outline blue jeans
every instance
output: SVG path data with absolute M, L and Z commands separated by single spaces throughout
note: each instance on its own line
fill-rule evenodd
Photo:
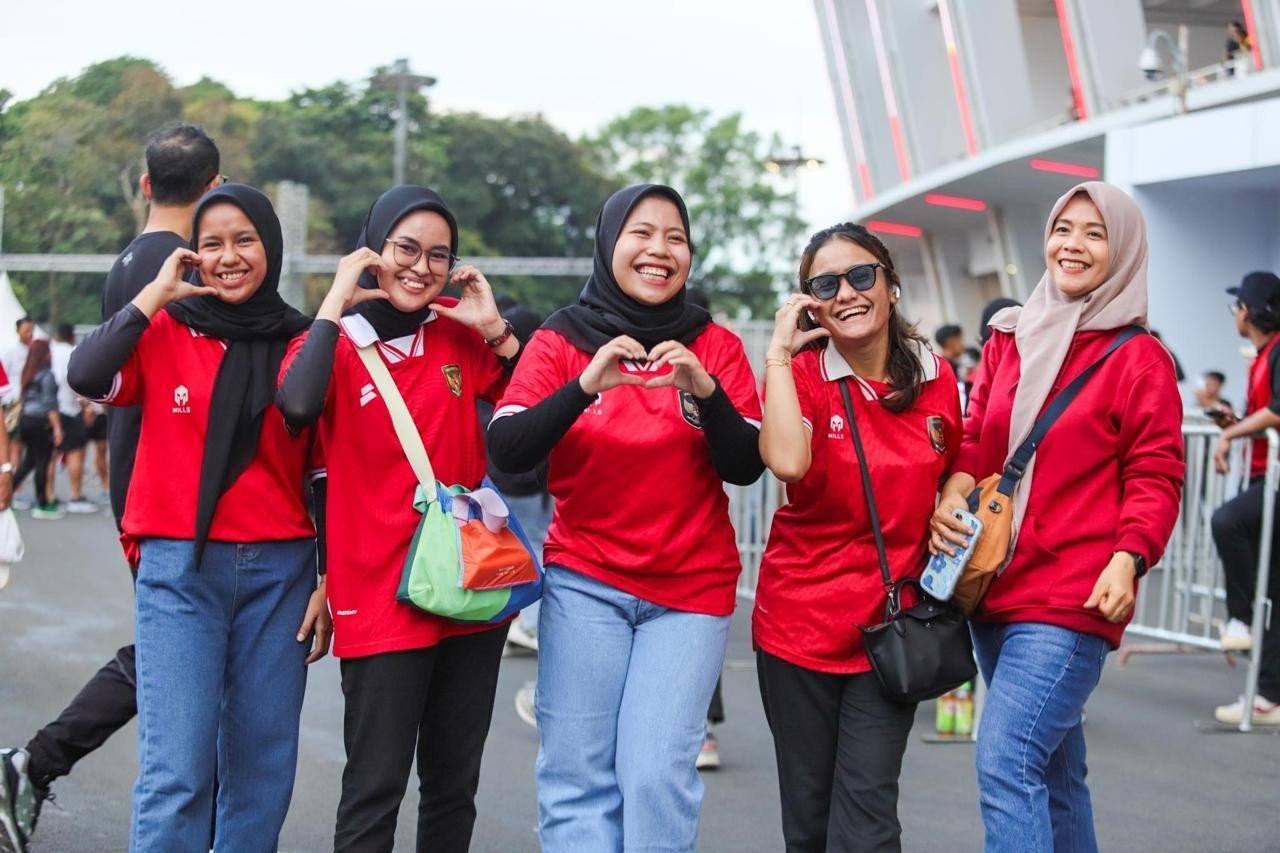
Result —
M 987 851 L 1088 853 L 1097 850 L 1089 790 L 1086 784 L 1086 751 L 1082 720 L 1084 706 L 1100 678 L 1109 643 L 1099 637 L 1041 623 L 973 624 L 972 631 L 979 664 L 989 690 L 979 728 L 976 760 Z
M 242 544 L 208 541 L 200 570 L 192 568 L 193 544 L 190 540 L 144 539 L 136 587 L 139 776 L 134 788 L 130 851 L 208 851 L 214 779 L 218 778 L 216 851 L 275 851 L 293 788 L 308 644 L 295 639 L 315 583 L 315 541 L 310 539 Z
M 554 499 L 548 494 L 540 493 L 535 495 L 521 496 L 504 496 L 509 507 L 518 520 L 540 562 L 542 561 L 544 544 L 553 515 L 554 507 Z M 538 625 L 540 604 L 540 599 L 521 610 L 519 617 L 520 627 L 530 634 L 536 633 Z
M 609 853 L 613 851 L 693 851 L 704 788 L 694 764 L 705 735 L 707 707 L 724 659 L 730 618 L 678 611 L 649 602 L 557 565 L 547 572 L 539 628 L 540 647 L 536 710 L 541 743 L 536 765 L 542 849 L 556 853 Z

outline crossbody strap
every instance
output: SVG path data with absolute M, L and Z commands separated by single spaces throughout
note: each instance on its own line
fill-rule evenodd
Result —
M 998 488 L 999 492 L 1011 497 L 1038 447 L 1051 427 L 1065 411 L 1091 377 L 1108 357 L 1127 341 L 1147 332 L 1142 326 L 1131 325 L 1117 335 L 1106 351 L 1067 386 L 1035 423 L 1031 432 L 1006 463 Z
M 406 457 L 423 490 L 423 494 L 428 501 L 436 500 L 435 476 L 419 431 L 386 365 L 377 351 L 376 342 L 356 348 L 388 410 L 396 433 Z
M 851 437 L 859 463 L 862 484 L 876 546 L 880 568 L 885 589 L 892 595 L 893 581 L 889 569 L 881 525 L 872 485 L 870 472 L 853 409 L 847 379 L 840 379 L 839 385 Z

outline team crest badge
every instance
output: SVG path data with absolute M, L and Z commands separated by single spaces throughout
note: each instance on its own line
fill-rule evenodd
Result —
M 696 401 L 694 397 L 691 393 L 683 391 L 679 391 L 678 396 L 681 414 L 685 421 L 695 428 L 702 429 L 702 423 L 699 409 Z
M 946 443 L 943 425 L 943 419 L 939 416 L 931 416 L 926 419 L 927 430 L 929 438 L 934 449 L 940 454 L 946 454 Z
M 446 379 L 450 392 L 456 397 L 460 397 L 462 392 L 462 372 L 459 364 L 448 364 L 442 366 L 441 369 Z

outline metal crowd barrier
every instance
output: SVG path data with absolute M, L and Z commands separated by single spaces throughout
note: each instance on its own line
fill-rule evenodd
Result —
M 1222 430 L 1198 415 L 1187 417 L 1182 430 L 1186 445 L 1187 471 L 1179 517 L 1165 555 L 1141 583 L 1134 616 L 1125 635 L 1148 638 L 1158 644 L 1123 644 L 1117 660 L 1123 666 L 1132 654 L 1198 649 L 1220 651 L 1218 629 L 1226 619 L 1223 571 L 1211 535 L 1211 518 L 1215 509 L 1247 487 L 1252 440 L 1233 442 L 1230 471 L 1225 475 L 1215 472 L 1212 458 Z M 747 600 L 753 599 L 761 561 L 773 513 L 785 498 L 781 482 L 768 472 L 752 486 L 729 486 L 730 510 L 742 563 L 737 593 Z M 1280 433 L 1267 430 L 1268 458 L 1256 591 L 1252 622 L 1252 647 L 1244 691 L 1246 712 L 1238 728 L 1244 733 L 1251 730 L 1264 627 L 1269 622 L 1272 604 L 1267 595 L 1277 486 L 1280 482 Z

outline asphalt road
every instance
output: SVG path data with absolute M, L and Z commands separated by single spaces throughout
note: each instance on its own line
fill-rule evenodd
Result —
M 1216 733 L 1208 723 L 1214 705 L 1231 700 L 1243 688 L 1243 668 L 1229 668 L 1218 654 L 1135 656 L 1124 670 L 1111 663 L 1088 709 L 1087 725 L 1096 821 L 1102 850 L 1258 852 L 1280 848 L 1280 733 Z M 22 745 L 38 726 L 54 716 L 95 670 L 132 637 L 132 591 L 108 515 L 74 516 L 49 523 L 21 514 L 28 558 L 14 568 L 10 587 L 0 592 L 0 745 Z M 749 605 L 743 604 L 735 621 L 723 683 L 729 721 L 717 728 L 725 767 L 707 775 L 699 851 L 780 851 L 782 847 L 772 746 L 759 701 L 749 642 Z M 510 657 L 504 663 L 484 762 L 473 851 L 512 853 L 537 850 L 533 772 L 537 734 L 518 720 L 511 705 L 515 691 L 535 674 L 536 658 Z M 968 851 L 982 849 L 971 744 L 926 744 L 920 736 L 932 728 L 933 706 L 922 706 L 903 770 L 900 809 L 906 851 Z M 58 804 L 44 808 L 33 851 L 110 851 L 126 849 L 136 731 L 132 724 L 55 786 Z M 301 757 L 292 808 L 280 841 L 284 851 L 322 851 L 330 847 L 343 758 L 341 739 L 342 702 L 336 662 L 329 658 L 312 668 L 302 723 Z M 411 791 L 402 807 L 397 849 L 412 851 L 416 793 Z

